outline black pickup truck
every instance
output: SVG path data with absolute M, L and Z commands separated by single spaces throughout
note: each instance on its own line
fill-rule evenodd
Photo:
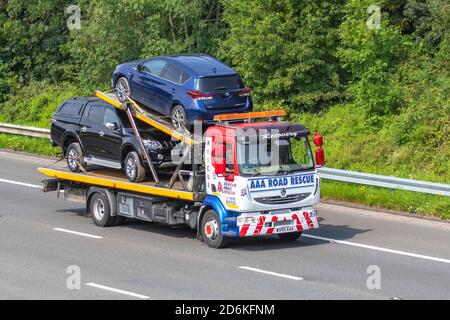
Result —
M 94 97 L 79 97 L 65 101 L 57 110 L 51 121 L 51 145 L 62 147 L 69 169 L 74 172 L 82 171 L 88 164 L 92 164 L 115 169 L 123 169 L 128 179 L 133 182 L 140 182 L 145 180 L 147 166 L 141 154 L 139 145 L 126 113 Z M 177 141 L 171 141 L 171 137 L 147 125 L 136 119 L 136 123 L 148 154 L 154 166 L 161 169 L 173 167 L 171 152 L 176 145 Z

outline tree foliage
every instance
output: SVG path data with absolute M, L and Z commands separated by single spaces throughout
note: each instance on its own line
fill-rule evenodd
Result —
M 450 180 L 450 73 L 450 6 L 447 0 L 255 0 L 243 2 L 238 0 L 74 0 L 0 0 L 0 117 L 4 121 L 45 123 L 62 99 L 77 94 L 89 94 L 93 88 L 108 89 L 112 72 L 119 62 L 172 53 L 207 53 L 222 59 L 240 72 L 251 89 L 257 108 L 288 108 L 293 119 L 302 119 L 311 130 L 322 130 L 328 145 L 330 166 L 404 175 L 414 174 Z M 66 24 L 68 18 L 67 7 L 73 3 L 81 7 L 81 29 L 69 30 Z M 379 28 L 369 28 L 368 21 L 373 13 L 369 7 L 379 5 L 381 16 Z
M 140 58 L 183 52 L 201 52 L 214 54 L 223 33 L 220 17 L 220 3 L 216 0 L 192 0 L 184 2 L 173 0 L 162 1 L 150 0 L 119 0 L 114 2 L 107 0 L 100 0 L 93 2 L 85 2 L 81 7 L 83 12 L 82 29 L 71 31 L 70 40 L 65 46 L 65 50 L 79 62 L 73 69 L 73 73 L 79 72 L 80 80 L 87 85 L 97 85 L 107 83 L 115 66 L 119 63 Z
M 235 65 L 256 93 L 257 102 L 272 101 L 279 105 L 290 108 L 294 112 L 304 110 L 317 110 L 339 97 L 341 84 L 339 75 L 340 67 L 335 53 L 338 43 L 337 31 L 341 20 L 341 13 L 342 1 L 255 0 L 245 7 L 239 0 L 230 0 L 225 3 L 224 19 L 228 26 L 228 35 L 221 48 L 221 56 Z

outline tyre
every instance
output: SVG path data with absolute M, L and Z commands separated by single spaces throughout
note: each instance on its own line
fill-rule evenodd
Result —
M 183 128 L 187 128 L 187 118 L 186 113 L 184 107 L 180 105 L 177 105 L 172 109 L 171 114 L 172 123 L 175 129 Z
M 126 177 L 127 177 L 130 182 L 141 182 L 145 180 L 145 169 L 140 160 L 140 158 L 137 152 L 133 151 L 128 153 L 125 159 L 124 165 L 124 169 Z
M 202 221 L 201 229 L 203 238 L 208 245 L 209 246 L 216 249 L 221 248 L 225 248 L 229 243 L 229 239 L 223 236 L 221 229 L 221 225 L 219 217 L 214 210 L 208 210 L 204 215 Z
M 111 207 L 108 199 L 103 193 L 97 192 L 91 196 L 89 204 L 89 208 L 91 216 L 93 220 L 96 225 L 102 227 L 106 227 L 113 226 L 116 221 L 116 217 L 112 216 Z
M 67 149 L 66 154 L 67 164 L 69 168 L 72 172 L 79 172 L 85 169 L 86 168 L 86 164 L 84 161 L 84 154 L 82 150 L 81 145 L 77 142 L 73 142 L 75 143 L 71 143 Z
M 124 77 L 120 77 L 122 78 L 119 78 L 115 85 L 116 93 L 118 100 L 123 103 L 124 102 L 128 99 L 126 98 L 131 95 L 131 93 L 130 86 L 128 80 Z
M 126 218 L 122 216 L 116 216 L 115 219 L 114 224 L 111 226 L 118 226 L 122 225 L 126 222 Z
M 303 232 L 291 232 L 293 233 L 288 233 L 278 234 L 279 239 L 283 241 L 295 241 L 301 237 L 302 233 Z

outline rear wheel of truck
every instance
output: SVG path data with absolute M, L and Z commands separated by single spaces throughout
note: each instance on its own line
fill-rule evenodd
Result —
M 84 154 L 81 147 L 79 143 L 75 142 L 71 143 L 67 149 L 66 154 L 67 163 L 69 168 L 72 172 L 79 172 L 85 169 L 86 168 L 86 164 L 84 161 Z
M 279 239 L 283 241 L 295 241 L 299 239 L 301 237 L 302 233 L 303 232 L 294 232 L 290 233 L 278 234 Z
M 124 102 L 126 101 L 131 94 L 130 86 L 128 80 L 124 77 L 120 77 L 122 78 L 119 78 L 115 85 L 116 93 L 118 100 L 123 103 Z
M 124 166 L 125 174 L 130 182 L 134 182 L 136 183 L 141 182 L 145 180 L 145 169 L 143 165 L 141 163 L 140 158 L 137 152 L 133 151 L 128 153 L 125 159 Z
M 208 245 L 209 246 L 216 249 L 221 248 L 225 248 L 229 243 L 229 239 L 223 236 L 221 229 L 220 219 L 217 213 L 213 210 L 208 210 L 203 216 L 201 229 L 203 238 Z
M 91 196 L 89 204 L 89 208 L 91 216 L 94 222 L 98 226 L 103 227 L 107 227 L 115 225 L 117 217 L 111 215 L 111 207 L 108 199 L 103 193 L 97 192 Z

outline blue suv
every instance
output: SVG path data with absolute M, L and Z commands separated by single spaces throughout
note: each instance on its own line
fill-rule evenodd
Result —
M 185 127 L 190 128 L 194 121 L 198 120 L 209 123 L 216 114 L 251 112 L 253 107 L 250 90 L 244 83 L 238 73 L 223 63 L 207 55 L 197 55 L 176 55 L 164 56 L 125 63 L 118 66 L 114 72 L 112 80 L 112 84 L 116 91 L 118 98 L 121 102 L 125 101 L 127 95 L 147 107 L 165 116 L 170 116 L 175 128 Z

